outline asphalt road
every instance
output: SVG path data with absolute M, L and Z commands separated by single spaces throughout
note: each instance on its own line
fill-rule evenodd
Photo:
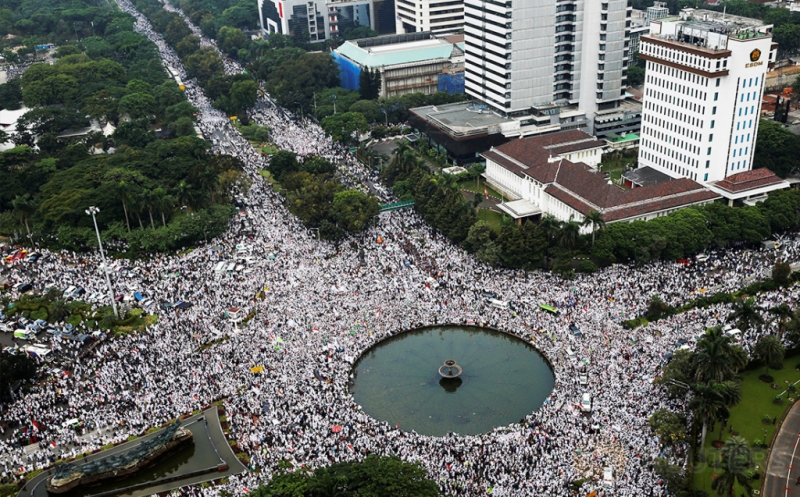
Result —
M 762 490 L 762 495 L 772 497 L 779 497 L 800 496 L 800 487 L 797 483 L 800 476 L 800 402 L 796 402 L 789 411 L 782 425 L 771 450 L 764 479 L 764 486 Z

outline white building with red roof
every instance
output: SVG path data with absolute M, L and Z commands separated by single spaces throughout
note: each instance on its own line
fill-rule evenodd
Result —
M 731 175 L 722 180 L 711 182 L 706 185 L 709 189 L 728 199 L 728 203 L 732 206 L 735 201 L 740 201 L 746 205 L 753 205 L 766 199 L 769 192 L 790 187 L 790 184 L 766 168 L 760 168 Z
M 700 205 L 720 198 L 721 194 L 711 190 L 688 178 L 676 178 L 632 189 L 625 189 L 610 182 L 594 168 L 574 158 L 590 143 L 579 139 L 578 134 L 589 136 L 581 131 L 569 131 L 528 138 L 517 139 L 483 153 L 486 163 L 485 177 L 488 184 L 515 200 L 498 205 L 500 209 L 515 219 L 545 215 L 551 215 L 560 220 L 582 222 L 592 210 L 601 213 L 606 223 L 652 219 L 691 205 Z M 589 232 L 592 227 L 586 226 L 582 231 Z

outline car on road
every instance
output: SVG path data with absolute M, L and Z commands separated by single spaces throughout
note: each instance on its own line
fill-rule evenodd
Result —
M 489 299 L 488 301 L 490 306 L 501 309 L 506 309 L 509 307 L 507 302 L 501 300 L 495 299 Z
M 592 401 L 590 393 L 584 393 L 581 398 L 580 405 L 581 412 L 586 413 L 590 413 L 592 409 Z
M 605 467 L 603 470 L 603 478 L 602 485 L 604 489 L 612 489 L 614 485 L 614 475 L 613 468 L 609 467 Z
M 27 250 L 18 250 L 13 252 L 4 258 L 4 262 L 11 264 L 23 259 L 27 256 L 28 252 Z
M 569 326 L 569 330 L 576 336 L 578 337 L 582 336 L 582 333 L 580 329 L 573 323 L 572 322 Z
M 14 331 L 14 338 L 24 340 L 31 341 L 36 338 L 36 334 L 33 330 L 25 329 L 18 329 Z
M 585 373 L 581 373 L 578 377 L 580 386 L 584 387 L 588 386 L 588 375 Z

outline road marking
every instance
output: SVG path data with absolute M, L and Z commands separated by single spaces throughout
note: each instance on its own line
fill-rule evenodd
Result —
M 798 434 L 792 454 L 790 461 L 790 463 L 794 461 L 795 455 L 797 451 L 798 445 L 800 445 L 800 434 Z M 785 497 L 788 497 L 789 489 L 789 485 L 791 470 L 791 466 L 790 464 L 790 469 L 787 473 L 785 492 Z

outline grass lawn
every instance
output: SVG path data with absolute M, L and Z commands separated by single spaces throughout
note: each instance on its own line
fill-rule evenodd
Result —
M 792 383 L 800 381 L 800 372 L 794 368 L 800 361 L 797 356 L 785 360 L 783 370 L 770 370 L 770 375 L 774 377 L 774 383 L 781 387 L 777 390 L 772 389 L 769 384 L 759 381 L 757 377 L 765 372 L 763 368 L 745 371 L 742 375 L 742 401 L 730 411 L 729 425 L 752 445 L 755 439 L 764 440 L 766 431 L 766 444 L 772 440 L 776 425 L 763 423 L 762 419 L 766 414 L 771 418 L 780 418 L 790 405 L 786 398 L 797 394 L 784 393 L 782 405 L 773 404 L 774 397 L 786 389 L 787 382 Z M 712 442 L 718 439 L 719 424 L 713 432 L 709 429 L 703 451 L 706 455 L 706 463 L 697 463 L 694 475 L 694 490 L 706 490 L 711 495 L 717 495 L 711 489 L 711 482 L 716 469 L 707 465 L 719 457 L 719 450 L 713 447 Z M 754 459 L 759 468 L 759 473 L 763 475 L 767 454 L 765 449 L 754 448 Z M 725 442 L 731 435 L 726 427 L 721 438 Z M 737 484 L 735 495 L 744 495 L 744 490 Z M 762 481 L 757 479 L 752 485 L 757 489 Z
M 271 176 L 270 172 L 265 169 L 259 170 L 259 174 L 263 177 L 271 184 L 274 191 L 279 193 L 282 189 L 281 185 L 276 182 Z
M 626 164 L 631 164 L 636 165 L 637 157 L 633 156 L 627 157 L 623 156 L 619 157 L 615 157 L 614 154 L 607 154 L 602 157 L 601 162 L 602 165 L 601 172 L 609 174 L 614 181 L 618 181 L 623 173 L 624 173 Z
M 511 200 L 486 184 L 482 179 L 480 182 L 480 186 L 476 186 L 476 182 L 473 178 L 473 180 L 467 180 L 459 182 L 457 185 L 459 189 L 465 190 L 483 195 L 484 193 L 484 186 L 490 195 L 505 201 Z
M 478 216 L 479 220 L 486 221 L 489 225 L 495 232 L 499 234 L 501 230 L 502 224 L 502 220 L 504 215 L 498 212 L 486 209 L 478 209 Z

